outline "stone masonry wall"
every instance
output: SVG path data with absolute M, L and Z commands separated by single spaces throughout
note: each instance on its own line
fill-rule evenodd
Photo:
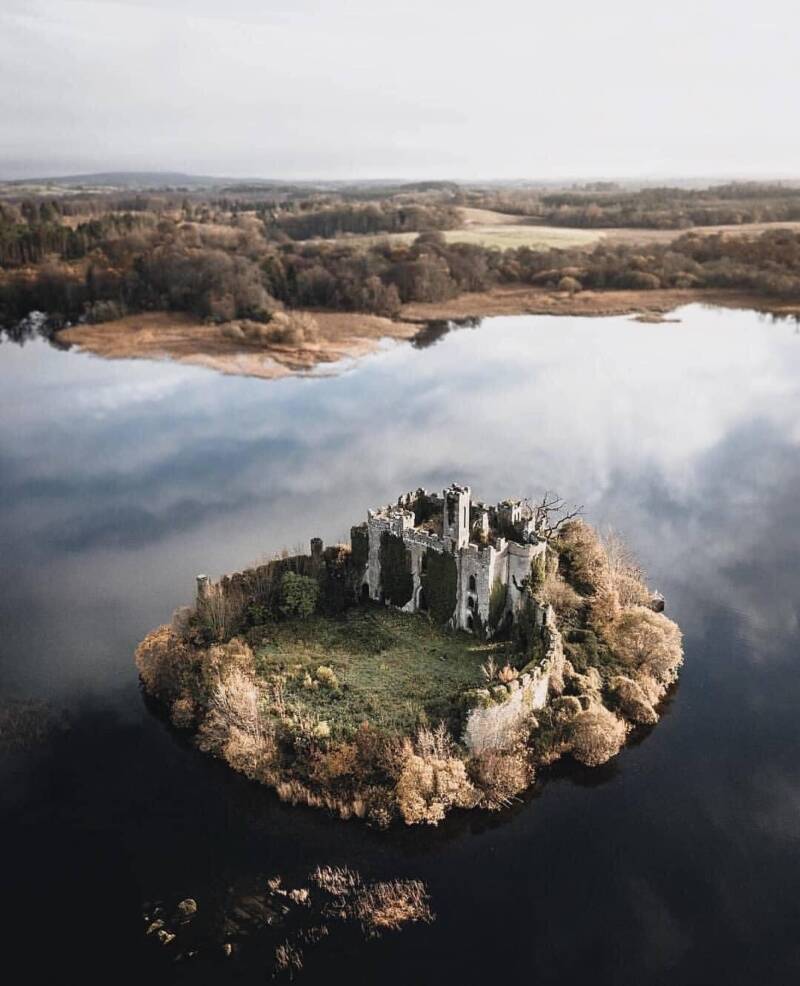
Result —
M 482 703 L 469 710 L 462 739 L 470 753 L 476 755 L 491 749 L 503 750 L 514 743 L 519 729 L 527 718 L 537 709 L 543 708 L 548 701 L 551 679 L 558 681 L 562 677 L 564 657 L 562 636 L 557 627 L 553 608 L 549 606 L 541 611 L 542 631 L 545 642 L 545 657 L 534 666 L 528 666 L 519 678 L 507 684 L 499 684 L 480 692 Z

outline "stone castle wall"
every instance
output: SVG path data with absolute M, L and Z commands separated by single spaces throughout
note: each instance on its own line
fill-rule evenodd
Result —
M 515 743 L 519 730 L 533 713 L 547 704 L 551 683 L 560 681 L 563 674 L 564 655 L 562 638 L 556 624 L 555 614 L 551 605 L 537 611 L 545 644 L 545 656 L 534 666 L 527 666 L 520 678 L 505 684 L 498 684 L 474 694 L 477 702 L 468 712 L 461 740 L 472 754 L 477 755 L 486 751 L 507 749 Z
M 472 507 L 469 487 L 453 486 L 441 497 L 431 495 L 422 489 L 401 495 L 396 506 L 380 511 L 370 511 L 367 522 L 368 544 L 368 561 L 362 582 L 370 599 L 381 599 L 381 576 L 380 545 L 382 535 L 387 532 L 402 538 L 411 555 L 412 597 L 402 609 L 408 613 L 419 610 L 422 585 L 422 560 L 427 550 L 451 551 L 456 561 L 458 576 L 455 608 L 452 619 L 453 627 L 470 631 L 479 625 L 488 628 L 491 593 L 496 581 L 507 588 L 504 613 L 515 614 L 522 601 L 522 593 L 514 587 L 529 577 L 533 558 L 547 549 L 544 542 L 518 543 L 501 538 L 493 545 L 480 545 L 468 542 Z M 412 507 L 421 503 L 442 511 L 443 533 L 441 537 L 415 528 L 415 516 Z M 519 501 L 506 504 L 509 523 L 517 517 Z M 481 504 L 477 509 L 482 516 L 489 509 Z

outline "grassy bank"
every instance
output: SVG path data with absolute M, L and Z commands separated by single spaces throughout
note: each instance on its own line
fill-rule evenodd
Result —
M 492 655 L 498 661 L 505 645 L 483 641 L 463 632 L 450 633 L 435 626 L 426 616 L 373 607 L 350 609 L 342 620 L 332 621 L 319 616 L 273 624 L 265 628 L 265 641 L 255 649 L 257 674 L 269 687 L 280 681 L 285 691 L 285 701 L 298 713 L 329 723 L 333 736 L 350 739 L 365 720 L 385 734 L 411 733 L 422 722 L 454 721 L 460 712 L 459 698 L 466 690 L 484 685 L 481 665 Z M 331 679 L 325 671 L 318 676 L 320 667 L 334 672 Z

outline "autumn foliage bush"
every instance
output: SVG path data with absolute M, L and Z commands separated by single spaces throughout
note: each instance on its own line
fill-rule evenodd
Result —
M 478 802 L 478 794 L 468 778 L 464 761 L 455 755 L 450 739 L 443 726 L 435 732 L 427 729 L 420 729 L 414 743 L 407 739 L 403 742 L 400 772 L 395 789 L 397 805 L 406 824 L 424 823 L 436 825 L 444 818 L 447 811 L 453 807 L 472 807 Z
M 193 683 L 193 672 L 199 656 L 170 625 L 163 625 L 147 635 L 137 648 L 134 657 L 143 685 L 148 693 L 167 703 L 172 703 L 182 695 Z
M 592 703 L 586 710 L 582 710 L 573 720 L 569 728 L 570 752 L 575 759 L 588 766 L 598 766 L 606 762 L 618 753 L 624 743 L 627 731 L 625 723 L 612 712 L 599 703 Z

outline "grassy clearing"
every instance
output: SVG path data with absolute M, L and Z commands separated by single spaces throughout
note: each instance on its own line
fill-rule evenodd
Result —
M 449 633 L 435 627 L 426 617 L 373 608 L 351 610 L 341 622 L 316 617 L 303 621 L 289 621 L 265 626 L 265 643 L 257 650 L 256 665 L 260 676 L 266 683 L 285 673 L 286 702 L 295 713 L 326 721 L 334 735 L 350 737 L 365 720 L 387 733 L 411 733 L 420 721 L 452 720 L 458 715 L 460 694 L 483 683 L 481 664 L 503 648 L 503 644 L 481 642 L 465 632 Z M 322 666 L 333 669 L 340 687 L 332 688 L 317 679 L 316 671 Z
M 465 243 L 489 248 L 506 249 L 526 246 L 534 249 L 565 248 L 589 246 L 602 239 L 604 231 L 515 224 L 510 223 L 486 225 L 474 224 L 461 229 L 443 231 L 443 235 L 448 243 Z M 366 249 L 382 242 L 411 244 L 419 234 L 414 232 L 392 234 L 343 236 L 326 242 L 344 243 Z

